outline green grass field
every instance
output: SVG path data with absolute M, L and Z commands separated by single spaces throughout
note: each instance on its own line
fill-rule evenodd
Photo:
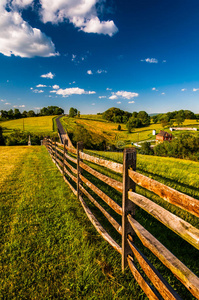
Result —
M 40 117 L 33 117 L 21 119 L 5 121 L 6 122 L 1 122 L 0 125 L 3 128 L 4 134 L 8 134 L 12 132 L 13 129 L 16 129 L 23 130 L 23 127 L 25 131 L 36 133 L 52 133 L 53 131 L 53 118 L 56 116 L 42 116 Z
M 121 274 L 121 256 L 106 243 L 94 229 L 76 198 L 71 192 L 44 147 L 14 146 L 16 147 L 0 147 L 1 166 L 0 201 L 0 233 L 1 237 L 0 250 L 0 299 L 7 299 L 109 299 L 147 299 L 129 271 Z
M 108 142 L 116 145 L 122 141 L 126 146 L 130 146 L 132 142 L 134 143 L 140 141 L 155 139 L 155 136 L 152 135 L 152 130 L 156 130 L 157 134 L 161 130 L 163 130 L 162 124 L 151 124 L 150 126 L 141 128 L 137 128 L 129 134 L 127 130 L 125 124 L 121 124 L 121 131 L 117 131 L 118 123 L 109 122 L 103 119 L 101 115 L 82 115 L 81 118 L 76 118 L 62 117 L 61 121 L 66 130 L 70 131 L 74 131 L 78 124 L 84 126 L 88 130 L 94 133 L 102 135 L 106 138 Z M 195 127 L 199 128 L 199 124 L 194 120 L 185 120 L 183 126 Z M 178 135 L 178 131 L 171 134 Z M 163 129 L 166 130 L 170 130 L 167 128 Z

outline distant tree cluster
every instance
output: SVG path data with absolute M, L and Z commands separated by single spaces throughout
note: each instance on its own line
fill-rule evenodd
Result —
M 126 124 L 127 129 L 130 133 L 133 128 L 137 128 L 150 125 L 150 116 L 144 111 L 129 113 L 131 112 L 124 111 L 118 108 L 112 107 L 104 112 L 102 115 L 103 118 L 109 121 L 117 123 L 122 123 Z
M 153 155 L 167 157 L 172 157 L 184 159 L 188 159 L 196 161 L 199 161 L 199 137 L 194 135 L 195 134 L 187 133 L 183 133 L 174 139 L 170 142 L 166 141 L 157 145 L 152 149 L 149 142 L 147 142 L 143 143 L 140 150 L 138 150 L 140 154 L 149 155 Z
M 0 119 L 3 120 L 10 120 L 22 118 L 32 117 L 41 116 L 56 115 L 60 115 L 64 113 L 64 111 L 62 108 L 55 106 L 48 106 L 47 108 L 45 107 L 40 110 L 40 111 L 41 112 L 36 114 L 33 110 L 20 112 L 19 109 L 15 108 L 14 110 L 10 109 L 9 111 L 3 110 L 0 111 L 1 115 Z
M 154 149 L 154 154 L 160 156 L 166 156 L 185 159 L 190 159 L 194 160 L 199 161 L 199 137 L 189 133 L 183 133 L 172 141 L 170 142 L 166 142 L 158 144 Z
M 109 121 L 116 123 L 127 123 L 129 118 L 130 118 L 132 114 L 126 111 L 124 111 L 118 108 L 112 107 L 105 111 L 102 115 L 103 118 Z
M 159 114 L 152 117 L 152 119 L 155 124 L 157 123 L 161 123 L 163 127 L 172 126 L 173 126 L 174 122 L 178 124 L 179 125 L 184 124 L 182 123 L 186 120 L 184 119 L 199 119 L 199 116 L 194 114 L 192 111 L 188 110 L 180 110 L 178 111 L 168 112 L 165 114 Z
M 71 107 L 69 110 L 69 117 L 72 117 L 73 118 L 77 116 L 79 119 L 80 117 L 80 111 L 79 111 L 75 108 Z

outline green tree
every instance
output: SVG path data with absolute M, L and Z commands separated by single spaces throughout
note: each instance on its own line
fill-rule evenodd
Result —
M 147 126 L 150 125 L 150 116 L 144 111 L 140 111 L 137 116 L 138 120 L 139 118 L 140 120 L 141 121 L 143 126 Z
M 0 145 L 3 145 L 4 143 L 3 132 L 2 127 L 0 127 Z
M 118 131 L 121 131 L 121 125 L 119 124 L 117 128 Z
M 18 111 L 20 110 L 15 108 L 14 111 L 14 118 L 17 119 L 21 118 L 22 116 L 20 111 Z
M 14 117 L 14 113 L 12 109 L 10 109 L 7 114 L 7 115 L 9 119 L 13 119 Z
M 28 110 L 27 117 L 35 117 L 36 114 L 35 113 L 33 110 L 30 110 L 29 112 Z
M 153 155 L 153 150 L 151 148 L 150 142 L 145 142 L 141 144 L 141 149 L 140 153 L 146 155 Z
M 73 117 L 72 118 L 76 116 L 77 116 L 77 109 L 72 107 L 71 107 L 69 111 L 69 117 Z

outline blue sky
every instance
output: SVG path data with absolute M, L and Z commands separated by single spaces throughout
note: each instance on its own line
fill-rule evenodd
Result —
M 102 112 L 111 107 L 117 107 L 130 112 L 144 110 L 150 113 L 155 113 L 186 109 L 199 113 L 199 0 L 166 1 L 162 0 L 50 0 L 0 0 L 0 109 L 6 110 L 18 108 L 22 111 L 33 109 L 37 111 L 44 106 L 55 105 L 62 107 L 67 112 L 72 105 L 84 114 Z

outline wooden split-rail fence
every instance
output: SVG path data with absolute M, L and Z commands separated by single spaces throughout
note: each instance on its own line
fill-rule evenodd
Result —
M 199 299 L 199 278 L 176 257 L 161 243 L 139 223 L 135 220 L 135 207 L 137 206 L 144 210 L 155 218 L 194 247 L 199 249 L 199 230 L 190 224 L 149 199 L 135 192 L 135 186 L 138 185 L 156 194 L 166 201 L 190 213 L 195 216 L 199 217 L 199 201 L 195 199 L 162 184 L 137 172 L 136 171 L 136 152 L 134 148 L 125 149 L 123 155 L 123 164 L 96 157 L 83 152 L 83 145 L 81 142 L 77 143 L 77 149 L 68 146 L 66 139 L 64 145 L 49 139 L 45 139 L 43 144 L 47 147 L 49 153 L 62 174 L 64 179 L 81 203 L 85 212 L 92 223 L 101 236 L 117 251 L 122 255 L 122 269 L 123 271 L 128 265 L 134 277 L 149 299 L 182 299 L 177 293 L 166 281 L 157 270 L 147 259 L 141 252 L 134 243 L 134 236 L 137 235 L 143 245 L 151 251 L 175 276 L 189 291 L 196 299 Z M 91 211 L 83 198 L 83 194 L 95 205 L 107 219 L 115 229 L 122 237 L 122 247 L 114 240 L 102 226 Z M 118 191 L 122 194 L 122 207 L 96 186 L 83 175 L 83 170 L 89 173 L 97 179 Z M 90 189 L 118 214 L 123 217 L 121 226 L 100 203 L 95 200 L 85 187 Z M 90 167 L 89 163 L 102 167 L 123 175 L 123 183 L 107 176 Z M 136 266 L 134 257 L 153 285 L 147 282 Z M 71 185 L 71 180 L 76 184 Z

